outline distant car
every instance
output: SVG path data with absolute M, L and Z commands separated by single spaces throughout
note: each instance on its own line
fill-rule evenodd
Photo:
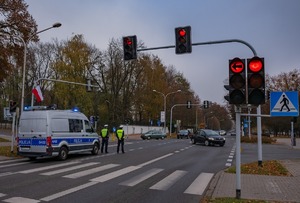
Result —
M 180 130 L 177 135 L 177 139 L 179 139 L 186 138 L 186 139 L 190 138 L 191 134 L 189 130 Z
M 165 133 L 160 130 L 151 130 L 147 132 L 141 134 L 141 137 L 143 140 L 148 139 L 146 140 L 155 139 L 164 139 L 168 136 L 166 136 L 166 133 Z
M 206 146 L 213 145 L 217 145 L 224 146 L 225 142 L 225 137 L 224 137 L 220 135 L 216 131 L 208 129 L 201 129 L 194 134 L 192 138 L 192 143 L 194 144 L 198 143 L 202 143 Z
M 222 136 L 226 135 L 226 131 L 224 130 L 220 130 L 218 131 L 221 136 Z

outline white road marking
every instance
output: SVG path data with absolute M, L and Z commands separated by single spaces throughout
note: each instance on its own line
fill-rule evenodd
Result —
M 119 184 L 120 185 L 130 186 L 134 186 L 143 181 L 153 176 L 162 171 L 163 171 L 163 169 L 159 169 L 155 168 L 150 170 L 149 170 L 144 173 L 141 174 L 132 178 L 132 179 L 125 181 Z
M 177 170 L 171 174 L 151 187 L 150 188 L 150 189 L 161 190 L 166 190 L 172 186 L 173 184 L 187 173 L 186 171 Z
M 32 199 L 20 197 L 13 197 L 5 200 L 3 200 L 3 202 L 12 203 L 21 203 L 19 202 L 26 203 L 38 203 L 41 201 Z
M 227 167 L 229 167 L 233 164 L 229 163 L 226 163 L 225 166 Z
M 134 166 L 130 166 L 107 174 L 100 176 L 96 178 L 91 179 L 90 181 L 97 182 L 105 182 L 112 179 L 120 176 L 131 172 L 140 168 L 141 167 Z
M 184 192 L 185 193 L 189 194 L 202 195 L 205 189 L 209 183 L 214 174 L 212 173 L 201 173 L 194 181 Z
M 88 183 L 72 188 L 69 189 L 52 195 L 45 197 L 39 200 L 44 201 L 51 201 L 53 200 L 64 196 L 78 191 L 92 186 L 98 183 L 96 182 L 88 182 Z
M 36 168 L 27 170 L 21 171 L 18 173 L 27 174 L 40 171 L 51 169 L 60 167 L 65 166 L 71 165 L 73 164 L 77 164 L 81 162 L 67 162 L 67 163 L 52 165 L 44 167 Z
M 15 163 L 3 165 L 0 166 L 0 168 L 3 168 L 8 167 L 22 165 L 27 164 L 29 163 L 23 162 L 21 163 Z
M 157 158 L 144 163 L 137 166 L 138 167 L 142 167 L 152 163 L 159 160 L 163 159 L 172 155 L 174 154 L 172 153 L 168 153 L 170 154 L 167 154 L 163 156 Z
M 58 170 L 48 172 L 44 173 L 41 173 L 41 175 L 53 175 L 66 172 L 82 168 L 98 164 L 100 163 L 93 162 L 89 162 L 91 163 L 83 164 L 71 167 Z
M 118 164 L 108 164 L 106 165 L 94 168 L 87 170 L 82 171 L 75 173 L 64 176 L 63 177 L 67 178 L 71 178 L 73 179 L 85 176 L 98 172 L 109 169 L 120 165 Z

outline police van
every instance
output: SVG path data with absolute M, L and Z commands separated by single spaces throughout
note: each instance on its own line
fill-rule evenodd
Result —
M 19 126 L 18 139 L 18 155 L 34 159 L 38 157 L 56 157 L 60 160 L 66 160 L 69 154 L 85 152 L 90 152 L 95 155 L 98 154 L 100 146 L 100 140 L 98 134 L 93 129 L 89 121 L 85 115 L 75 110 L 52 110 L 47 107 L 43 107 L 34 107 L 21 113 Z

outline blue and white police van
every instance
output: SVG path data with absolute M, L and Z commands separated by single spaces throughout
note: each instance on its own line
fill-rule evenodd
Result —
M 18 155 L 34 159 L 38 157 L 56 157 L 60 160 L 66 160 L 69 154 L 86 152 L 90 152 L 95 155 L 98 154 L 100 146 L 100 140 L 98 134 L 93 129 L 87 117 L 83 113 L 72 110 L 50 110 L 48 107 L 33 107 L 27 111 L 23 111 L 20 117 L 18 136 Z

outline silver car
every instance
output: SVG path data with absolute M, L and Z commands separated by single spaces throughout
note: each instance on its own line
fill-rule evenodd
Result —
M 165 133 L 160 130 L 151 130 L 147 132 L 141 134 L 141 137 L 143 140 L 148 139 L 146 140 L 155 139 L 164 139 L 168 136 L 166 136 L 166 133 Z

